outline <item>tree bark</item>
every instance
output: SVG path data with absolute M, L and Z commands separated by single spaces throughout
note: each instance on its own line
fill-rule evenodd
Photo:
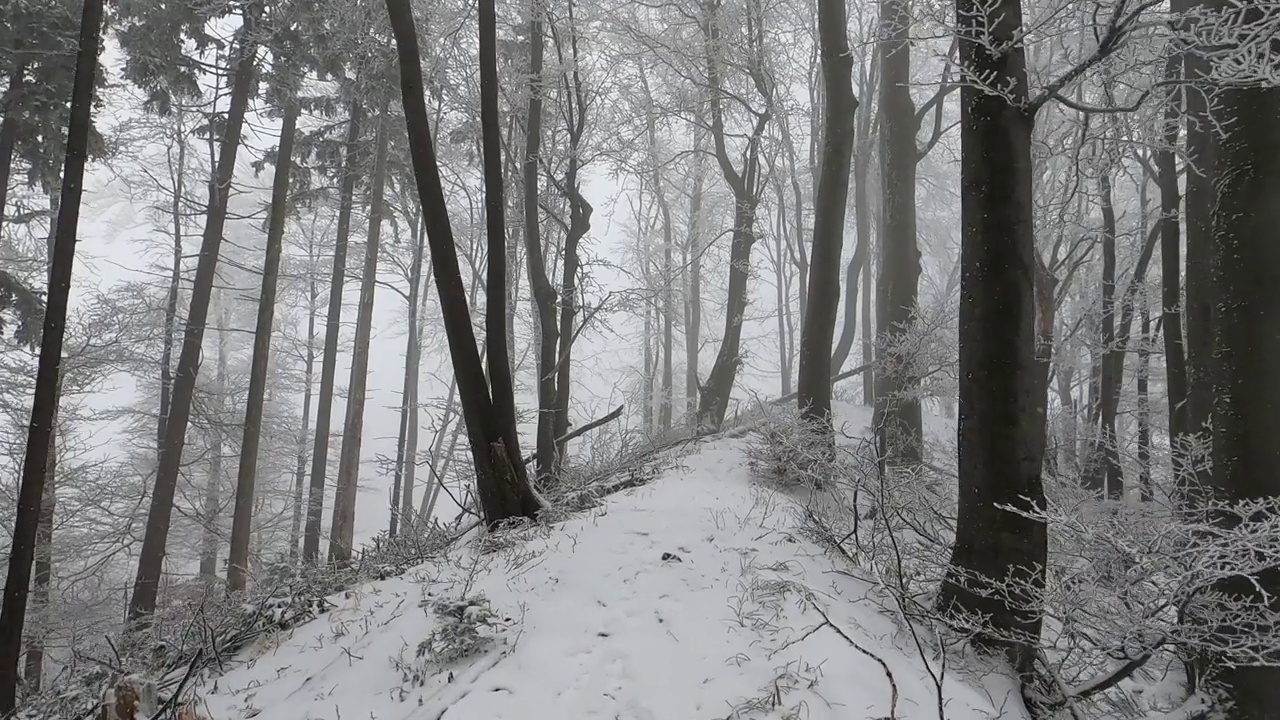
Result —
M 1275 320 L 1280 317 L 1280 246 L 1274 236 L 1280 220 L 1280 114 L 1280 88 L 1237 86 L 1218 90 L 1218 118 L 1224 131 L 1216 143 L 1213 174 L 1217 189 L 1213 218 L 1212 289 L 1220 311 L 1214 314 L 1212 393 L 1214 399 L 1212 484 L 1220 500 L 1231 502 L 1272 499 L 1280 494 L 1280 483 L 1274 469 L 1280 465 L 1280 444 L 1263 440 L 1280 436 L 1280 376 L 1275 372 L 1280 359 L 1280 337 Z M 1280 668 L 1274 665 L 1275 652 L 1267 640 L 1273 633 L 1270 619 L 1280 608 L 1280 569 L 1271 566 L 1251 578 L 1236 576 L 1215 588 L 1228 597 L 1246 598 L 1266 607 L 1266 613 L 1233 621 L 1230 627 L 1219 629 L 1231 641 L 1272 660 L 1269 666 L 1246 664 L 1216 667 L 1212 678 L 1234 703 L 1225 715 L 1231 720 L 1261 720 L 1272 717 L 1280 703 Z M 1261 22 L 1266 11 L 1256 3 L 1232 12 L 1229 22 L 1248 28 Z M 1272 519 L 1256 516 L 1242 522 L 1265 523 Z
M 1099 180 L 1102 222 L 1102 258 L 1100 342 L 1097 403 L 1091 410 L 1093 433 L 1083 484 L 1099 497 L 1105 496 L 1111 499 L 1119 499 L 1124 495 L 1117 443 L 1116 420 L 1117 406 L 1109 400 L 1114 391 L 1118 403 L 1120 383 L 1116 370 L 1123 370 L 1123 364 L 1118 369 L 1110 359 L 1116 351 L 1117 341 L 1115 324 L 1116 314 L 1116 223 L 1109 172 L 1105 169 Z
M 313 564 L 318 558 L 329 450 L 331 421 L 339 339 L 341 331 L 342 306 L 356 173 L 357 144 L 360 137 L 363 114 L 360 102 L 352 100 L 341 180 L 335 246 L 330 285 L 317 408 L 307 512 L 303 543 L 303 560 Z
M 417 439 L 417 400 L 419 377 L 420 350 L 418 310 L 424 249 L 422 242 L 421 219 L 420 213 L 415 213 L 411 221 L 413 249 L 409 278 L 407 333 L 399 431 L 391 505 L 389 535 L 395 538 L 402 523 L 407 527 L 411 523 L 416 467 Z M 508 321 L 513 316 L 508 312 Z
M 868 263 L 870 248 L 870 212 L 868 196 L 868 189 L 871 142 L 870 133 L 871 103 L 863 102 L 858 106 L 853 163 L 853 198 L 856 240 L 855 251 L 846 269 L 843 323 L 839 339 L 833 352 L 832 367 L 836 372 L 842 369 L 847 362 L 857 338 L 859 279 Z
M 86 0 L 83 4 L 75 74 L 54 251 L 50 263 L 49 282 L 31 417 L 22 468 L 4 595 L 0 605 L 0 717 L 6 717 L 15 711 L 19 664 L 37 534 L 39 526 L 59 398 L 61 360 L 89 138 L 94 84 L 97 73 L 103 0 Z
M 226 401 L 228 393 L 227 311 L 222 290 L 216 290 L 215 310 L 218 317 L 215 328 L 217 336 L 217 347 L 214 389 L 215 396 L 211 405 L 215 413 L 208 419 L 209 463 L 204 490 L 203 507 L 201 513 L 202 536 L 199 571 L 200 578 L 211 584 L 216 578 L 221 540 L 221 533 L 218 522 L 222 507 L 224 442 L 223 437 L 227 429 Z
M 700 386 L 699 369 L 701 314 L 702 307 L 701 300 L 701 264 L 703 248 L 701 241 L 701 219 L 705 177 L 705 164 L 702 157 L 704 134 L 699 124 L 694 127 L 693 178 L 693 188 L 690 196 L 688 237 L 685 246 L 687 275 L 687 285 L 685 293 L 685 344 L 686 362 L 685 385 L 687 423 L 697 425 L 697 406 Z
M 834 443 L 831 402 L 832 346 L 837 309 L 840 299 L 840 266 L 858 102 L 852 89 L 852 66 L 847 37 L 847 12 L 845 0 L 819 0 L 817 9 L 824 96 L 822 156 L 816 193 L 812 256 L 808 285 L 808 312 L 802 321 L 797 383 L 799 409 L 805 418 L 819 425 Z
M 1022 16 L 1020 0 L 997 0 L 993 3 L 957 0 L 956 9 L 961 62 L 968 75 L 985 78 L 985 86 L 1003 89 L 1000 94 L 967 83 L 961 90 L 961 296 L 959 324 L 959 499 L 955 542 L 949 571 L 940 592 L 939 606 L 945 610 L 979 615 L 984 621 L 976 640 L 983 647 L 1003 650 L 1018 673 L 1030 672 L 1043 620 L 1038 600 L 1047 556 L 1047 529 L 1042 522 L 1000 509 L 1004 505 L 1040 510 L 1045 505 L 1041 476 L 1045 429 L 1035 417 L 1034 240 L 1031 152 L 1032 112 L 1026 108 L 1028 89 L 1024 51 L 1021 41 Z M 1005 580 L 1014 583 L 1006 589 L 986 592 Z
M 758 114 L 744 153 L 741 171 L 735 168 L 729 155 L 723 105 L 725 93 L 722 86 L 721 59 L 716 56 L 721 49 L 720 13 L 722 0 L 708 0 L 704 32 L 711 111 L 711 133 L 718 165 L 734 196 L 734 204 L 725 328 L 715 362 L 700 393 L 698 426 L 705 429 L 718 429 L 723 424 L 741 362 L 740 344 L 744 317 L 747 310 L 751 256 L 756 237 L 754 228 L 761 184 L 760 142 L 772 111 L 771 91 L 763 75 L 763 35 L 759 25 L 762 20 L 759 7 L 747 8 L 748 45 L 752 56 L 748 72 L 765 105 L 765 110 Z
M 4 226 L 8 187 L 11 174 L 13 153 L 16 145 L 18 125 L 14 108 L 17 104 L 17 98 L 23 93 L 25 86 L 24 78 L 26 70 L 25 64 L 20 64 L 11 71 L 8 80 L 0 122 L 0 228 Z
M 173 503 L 200 361 L 204 332 L 227 214 L 227 206 L 244 119 L 253 85 L 256 57 L 255 28 L 262 6 L 254 3 L 245 10 L 244 23 L 238 42 L 238 55 L 230 102 L 217 164 L 215 181 L 210 184 L 209 204 L 199 259 L 193 283 L 189 311 L 175 377 L 164 448 L 160 459 L 128 615 L 130 622 L 137 622 L 153 614 L 162 573 Z
M 906 339 L 915 333 L 921 257 L 917 245 L 916 200 L 916 108 L 910 95 L 911 63 L 909 31 L 911 19 L 909 0 L 881 0 L 881 22 L 880 112 L 881 208 L 880 265 L 876 289 L 876 364 L 878 368 L 874 424 L 883 461 L 889 467 L 917 466 L 923 459 L 922 420 L 915 366 L 916 360 Z
M 174 141 L 177 145 L 176 167 L 171 166 L 174 188 L 170 211 L 173 228 L 172 235 L 173 246 L 170 281 L 166 300 L 160 369 L 159 406 L 157 428 L 157 461 L 163 451 L 171 397 L 172 381 L 172 359 L 181 282 L 183 242 L 182 207 L 185 193 L 186 139 L 181 113 L 175 113 L 175 121 L 177 125 Z
M 368 380 L 369 351 L 371 339 L 381 233 L 385 204 L 385 189 L 388 142 L 385 109 L 379 116 L 375 133 L 375 151 L 368 223 L 353 352 L 348 387 L 346 408 L 328 555 L 330 562 L 343 567 L 350 563 L 353 546 L 355 516 Z
M 307 445 L 310 438 L 309 427 L 313 394 L 315 354 L 315 329 L 318 300 L 318 293 L 314 273 L 308 278 L 308 311 L 307 340 L 304 365 L 304 393 L 301 419 L 302 423 L 299 436 L 295 474 L 293 509 L 290 538 L 290 560 L 298 559 L 303 513 L 303 498 L 306 473 Z M 309 244 L 309 265 L 313 270 L 315 265 L 314 237 Z
M 273 179 L 272 197 L 262 280 L 255 331 L 234 505 L 227 578 L 228 588 L 231 592 L 243 591 L 246 587 L 258 457 L 270 356 L 280 264 L 286 220 L 293 149 L 299 110 L 298 103 L 290 97 L 286 102 Z
M 414 170 L 425 220 L 434 275 L 477 479 L 478 492 L 486 523 L 493 528 L 506 519 L 521 516 L 535 519 L 543 504 L 517 469 L 501 476 L 504 456 L 508 466 L 515 465 L 507 455 L 501 425 L 488 389 L 482 360 L 476 345 L 465 285 L 462 279 L 424 99 L 424 86 L 415 25 L 409 0 L 386 0 L 399 58 L 402 96 Z M 484 0 L 483 16 L 492 18 L 492 0 Z
M 863 364 L 873 364 L 875 344 L 872 329 L 872 289 L 874 278 L 870 251 L 867 260 L 863 266 L 863 275 L 860 310 L 862 328 L 861 333 L 861 356 Z M 873 407 L 875 402 L 875 387 L 876 373 L 873 366 L 863 374 L 863 405 L 867 407 Z

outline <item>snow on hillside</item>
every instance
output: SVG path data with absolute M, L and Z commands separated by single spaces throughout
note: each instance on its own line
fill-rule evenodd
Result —
M 838 572 L 824 553 L 798 532 L 794 502 L 750 482 L 744 440 L 723 439 L 701 445 L 648 484 L 616 495 L 592 512 L 544 530 L 519 530 L 524 539 L 496 548 L 477 538 L 461 545 L 450 559 L 347 593 L 329 616 L 258 644 L 247 660 L 201 690 L 210 720 L 455 720 L 550 719 L 685 720 L 721 718 L 906 719 L 939 717 L 936 690 L 909 635 L 869 599 L 869 587 Z M 483 593 L 499 621 L 484 628 L 488 649 L 443 666 L 417 650 L 437 626 L 434 604 Z M 948 668 L 944 686 L 946 719 L 1002 717 L 1002 709 L 1020 707 L 1003 679 L 963 677 Z M 477 620 L 482 604 L 463 613 Z

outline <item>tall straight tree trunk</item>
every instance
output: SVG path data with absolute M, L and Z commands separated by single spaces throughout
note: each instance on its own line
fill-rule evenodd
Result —
M 863 265 L 863 274 L 860 309 L 862 329 L 861 334 L 861 352 L 862 364 L 870 366 L 863 374 L 863 405 L 867 407 L 873 407 L 875 400 L 875 384 L 877 374 L 874 367 L 874 356 L 875 346 L 872 325 L 872 289 L 874 278 L 870 251 L 867 258 Z
M 338 347 L 341 330 L 341 319 L 356 171 L 357 145 L 360 137 L 363 112 L 360 102 L 353 100 L 351 104 L 340 188 L 339 207 L 322 358 L 320 386 L 317 401 L 316 426 L 313 445 L 307 515 L 303 543 L 303 560 L 311 564 L 318 559 L 329 449 L 332 408 L 337 366 Z
M 661 432 L 669 431 L 672 425 L 674 369 L 673 362 L 675 297 L 673 222 L 671 207 L 667 197 L 656 129 L 656 118 L 646 73 L 641 69 L 640 78 L 649 110 L 646 114 L 646 127 L 654 197 L 659 210 L 662 227 L 662 369 L 660 397 L 658 403 L 658 427 Z
M 230 592 L 244 591 L 246 585 L 254 504 L 258 456 L 268 375 L 280 263 L 286 219 L 293 149 L 299 112 L 298 103 L 290 97 L 286 103 L 273 180 L 271 208 L 255 331 L 234 505 L 227 579 Z
M 785 206 L 780 185 L 777 189 L 779 205 L 775 220 L 775 267 L 776 317 L 778 336 L 779 367 L 781 383 L 781 396 L 790 396 L 792 382 L 791 367 L 792 351 L 787 330 L 787 319 L 791 312 L 790 301 L 790 286 L 785 258 L 787 239 Z
M 982 88 L 966 84 L 961 89 L 961 297 L 959 323 L 959 504 L 951 566 L 937 602 L 944 610 L 980 616 L 983 624 L 975 640 L 983 647 L 1004 650 L 1017 673 L 1030 673 L 1043 619 L 1039 601 L 1047 555 L 1047 531 L 1043 522 L 1003 509 L 1006 505 L 1034 510 L 1045 506 L 1041 474 L 1044 445 L 1044 425 L 1037 425 L 1035 387 L 1034 268 L 1035 263 L 1031 147 L 1034 112 L 1029 107 L 1020 0 L 956 1 L 961 64 L 970 74 L 987 79 Z M 997 95 L 984 87 L 1003 88 Z
M 507 450 L 503 424 L 490 395 L 471 320 L 465 284 L 462 279 L 424 98 L 424 86 L 416 30 L 409 0 L 386 0 L 400 65 L 401 91 L 420 205 L 423 210 L 434 275 L 473 460 L 484 519 L 491 528 L 513 517 L 536 518 L 543 504 L 525 478 L 517 447 Z M 493 0 L 482 0 L 481 14 L 482 38 L 493 41 Z M 491 46 L 481 53 L 482 63 L 497 63 Z
M 97 73 L 103 0 L 86 0 L 83 6 L 68 129 L 66 151 L 54 251 L 50 262 L 49 281 L 34 396 L 22 469 L 4 593 L 0 606 L 0 718 L 14 713 L 19 675 L 18 671 L 36 541 L 59 398 L 62 351 L 90 131 L 94 81 Z
M 304 390 L 302 414 L 302 423 L 297 443 L 297 458 L 295 470 L 293 509 L 290 537 L 290 560 L 297 560 L 300 548 L 302 521 L 304 513 L 303 499 L 306 474 L 307 446 L 310 439 L 310 420 L 314 381 L 315 349 L 315 330 L 318 300 L 318 290 L 314 274 L 308 279 L 308 311 L 307 340 L 304 364 Z M 314 244 L 313 239 L 309 251 L 310 267 L 314 268 L 315 261 Z
M 1209 62 L 1198 52 L 1184 54 L 1183 102 L 1186 121 L 1186 150 L 1188 161 L 1185 183 L 1185 338 L 1188 416 L 1188 430 L 1201 440 L 1194 444 L 1201 449 L 1208 448 L 1215 398 L 1210 374 L 1213 358 L 1215 296 L 1211 268 L 1213 253 L 1213 226 L 1217 201 L 1215 158 L 1215 135 L 1218 124 L 1211 107 L 1214 95 L 1208 79 Z M 1215 3 L 1211 0 L 1175 0 L 1174 10 L 1184 9 L 1194 13 L 1210 12 Z M 1208 483 L 1213 473 L 1201 451 L 1198 457 L 1190 458 L 1198 483 Z
M 209 468 L 206 477 L 205 490 L 201 515 L 202 537 L 200 560 L 200 577 L 207 582 L 211 582 L 216 578 L 221 540 L 221 530 L 218 526 L 221 512 L 224 477 L 223 461 L 225 452 L 223 438 L 226 430 L 228 383 L 228 361 L 227 336 L 228 316 L 222 290 L 216 290 L 215 310 L 218 318 L 215 328 L 217 339 L 216 367 L 214 388 L 215 400 L 212 404 L 216 416 L 210 418 L 209 437 Z
M 176 166 L 171 166 L 174 183 L 174 191 L 171 200 L 172 240 L 173 244 L 170 267 L 170 277 L 165 309 L 160 368 L 159 406 L 157 428 L 157 460 L 163 451 L 164 442 L 171 398 L 173 346 L 181 282 L 183 241 L 182 207 L 185 193 L 186 149 L 185 134 L 181 112 L 175 115 L 177 153 Z
M 1280 494 L 1280 444 L 1269 441 L 1280 435 L 1280 336 L 1276 323 L 1280 315 L 1280 243 L 1276 243 L 1276 229 L 1280 224 L 1280 89 L 1272 85 L 1223 87 L 1217 97 L 1218 118 L 1224 131 L 1215 150 L 1216 203 L 1213 215 L 1212 287 L 1219 311 L 1214 316 L 1212 395 L 1214 399 L 1212 484 L 1220 500 L 1231 503 L 1273 499 Z M 1265 608 L 1249 611 L 1219 631 L 1251 657 L 1274 658 L 1272 618 L 1280 605 L 1280 568 L 1269 567 L 1250 577 L 1235 576 L 1217 586 L 1229 607 L 1234 598 L 1245 598 Z M 1221 684 L 1232 705 L 1225 715 L 1230 720 L 1262 720 L 1273 717 L 1280 706 L 1280 668 L 1246 660 L 1213 668 L 1211 681 Z M 1247 28 L 1263 23 L 1267 9 L 1253 3 L 1240 10 L 1222 8 L 1220 21 Z M 1263 525 L 1275 520 L 1258 513 L 1246 519 L 1222 520 Z
M 1181 202 L 1176 162 L 1176 155 L 1184 94 L 1193 90 L 1173 88 L 1163 118 L 1162 142 L 1155 154 L 1161 209 L 1160 230 L 1161 267 L 1161 321 L 1165 358 L 1170 444 L 1174 475 L 1179 497 L 1185 499 L 1194 470 L 1188 466 L 1190 421 L 1188 402 L 1188 381 L 1183 332 L 1181 274 L 1181 234 L 1179 210 Z M 1165 77 L 1166 81 L 1175 82 L 1180 74 L 1181 58 L 1175 56 L 1166 62 Z
M 379 114 L 375 135 L 375 150 L 368 224 L 360 289 L 355 338 L 348 388 L 345 418 L 328 555 L 330 562 L 343 566 L 350 563 L 353 546 L 355 516 L 367 391 L 368 371 L 382 222 L 384 218 L 386 169 L 388 149 L 387 131 L 385 126 L 386 110 Z
M 1136 377 L 1137 405 L 1137 431 L 1139 474 L 1138 479 L 1141 501 L 1152 502 L 1155 498 L 1152 476 L 1152 440 L 1149 384 L 1151 361 L 1151 323 L 1146 294 L 1144 292 L 1140 299 L 1141 304 L 1140 319 L 1140 342 L 1138 354 L 1138 367 Z
M 494 460 L 500 474 L 510 473 L 502 480 L 510 485 L 501 492 L 511 496 L 504 499 L 495 494 L 488 506 L 494 511 L 503 506 L 501 513 L 519 514 L 529 509 L 536 511 L 537 502 L 517 511 L 511 505 L 528 487 L 519 439 L 506 319 L 507 301 L 507 236 L 505 218 L 505 187 L 499 103 L 500 92 L 497 57 L 496 9 L 494 0 L 482 0 L 479 4 L 479 56 L 482 144 L 488 259 L 486 282 L 486 343 L 492 368 L 490 373 L 491 399 L 502 450 Z M 482 484 L 478 492 L 483 497 L 487 490 Z
M 416 469 L 417 417 L 416 413 L 420 356 L 420 343 L 418 331 L 418 307 L 421 283 L 423 252 L 420 213 L 415 213 L 411 223 L 413 248 L 409 277 L 407 333 L 404 370 L 395 473 L 391 498 L 391 512 L 389 535 L 395 538 L 401 524 L 408 525 L 411 521 L 411 516 Z
M 20 64 L 10 72 L 7 84 L 3 107 L 0 107 L 0 228 L 4 226 L 8 187 L 11 173 L 13 155 L 16 144 L 18 127 L 16 105 L 25 88 L 26 64 Z
M 543 71 L 545 47 L 544 22 L 545 5 L 539 0 L 531 0 L 530 55 L 530 91 L 526 117 L 527 122 L 526 141 L 523 165 L 523 210 L 526 262 L 538 323 L 538 417 L 536 427 L 536 475 L 540 480 L 554 475 L 556 461 L 554 428 L 556 400 L 555 363 L 558 343 L 555 312 L 555 291 L 547 273 L 541 234 L 539 199 L 539 171 L 542 134 L 543 93 L 544 89 Z
M 214 182 L 210 184 L 209 204 L 199 259 L 193 284 L 188 316 L 176 372 L 164 447 L 158 469 L 128 615 L 132 623 L 148 617 L 154 612 L 167 545 L 168 533 L 202 349 L 204 332 L 227 214 L 227 206 L 243 124 L 253 84 L 257 51 L 255 32 L 261 6 L 255 3 L 246 9 L 238 44 L 238 55 Z
M 701 272 L 703 247 L 701 243 L 701 219 L 706 167 L 702 157 L 704 134 L 700 126 L 694 126 L 693 187 L 690 195 L 688 236 L 685 244 L 687 276 L 685 292 L 685 342 L 686 364 L 685 380 L 686 416 L 689 424 L 696 425 L 700 381 L 699 376 L 700 335 L 702 306 L 701 301 L 702 284 Z
M 911 63 L 909 32 L 911 21 L 909 0 L 880 0 L 881 23 L 880 112 L 881 207 L 880 264 L 876 290 L 877 378 L 875 423 L 880 451 L 886 466 L 915 466 L 923 457 L 922 421 L 914 359 L 902 341 L 915 331 L 920 270 L 916 216 L 916 108 L 910 95 Z
M 799 409 L 806 418 L 821 425 L 834 443 L 832 416 L 832 346 L 837 309 L 840 299 L 840 265 L 858 104 L 852 89 L 852 64 L 847 37 L 847 12 L 845 0 L 819 0 L 817 9 L 824 96 L 822 156 L 816 193 L 812 256 L 808 286 L 808 312 L 802 321 L 797 384 Z
M 1101 211 L 1103 224 L 1102 233 L 1102 249 L 1103 263 L 1101 289 L 1100 358 L 1098 363 L 1096 404 L 1091 409 L 1093 435 L 1084 479 L 1085 487 L 1100 497 L 1104 495 L 1118 499 L 1122 494 L 1118 451 L 1116 427 L 1116 406 L 1107 400 L 1112 388 L 1119 388 L 1113 363 L 1107 361 L 1116 346 L 1116 222 L 1108 170 L 1104 170 L 1100 180 Z

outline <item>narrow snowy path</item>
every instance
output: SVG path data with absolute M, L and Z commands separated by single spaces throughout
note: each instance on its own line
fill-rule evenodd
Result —
M 710 443 L 650 484 L 616 496 L 599 509 L 510 548 L 483 555 L 464 547 L 448 562 L 349 593 L 332 615 L 259 647 L 254 658 L 205 689 L 210 720 L 437 720 L 710 720 L 714 718 L 938 718 L 935 688 L 910 640 L 866 598 L 867 587 L 836 572 L 816 547 L 795 535 L 791 502 L 749 483 L 741 440 Z M 430 667 L 418 683 L 398 669 L 414 665 L 417 645 L 431 633 L 436 621 L 419 603 L 483 591 L 495 611 L 509 620 L 492 649 L 443 669 Z M 999 717 L 1000 702 L 961 678 L 946 681 L 946 718 Z M 853 641 L 888 664 L 899 696 L 891 714 L 891 685 L 882 666 L 827 625 L 814 603 Z

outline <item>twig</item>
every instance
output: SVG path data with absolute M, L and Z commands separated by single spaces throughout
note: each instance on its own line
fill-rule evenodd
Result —
M 164 717 L 166 713 L 175 709 L 184 689 L 194 674 L 204 655 L 204 648 L 202 647 L 196 651 L 194 656 L 188 665 L 187 670 L 183 677 L 169 698 L 158 710 L 154 717 L 160 718 Z
M 886 662 L 880 657 L 855 642 L 852 638 L 833 622 L 817 602 L 811 600 L 810 604 L 819 615 L 823 618 L 824 624 L 830 627 L 855 650 L 875 661 L 883 670 L 889 682 L 891 691 L 890 708 L 888 720 L 896 720 L 899 691 L 893 674 Z
M 570 441 L 586 433 L 612 421 L 620 417 L 623 412 L 625 405 L 620 406 L 607 415 L 561 436 L 555 440 L 555 444 L 559 445 Z M 538 458 L 536 452 L 525 457 L 523 463 L 527 465 L 533 462 Z

